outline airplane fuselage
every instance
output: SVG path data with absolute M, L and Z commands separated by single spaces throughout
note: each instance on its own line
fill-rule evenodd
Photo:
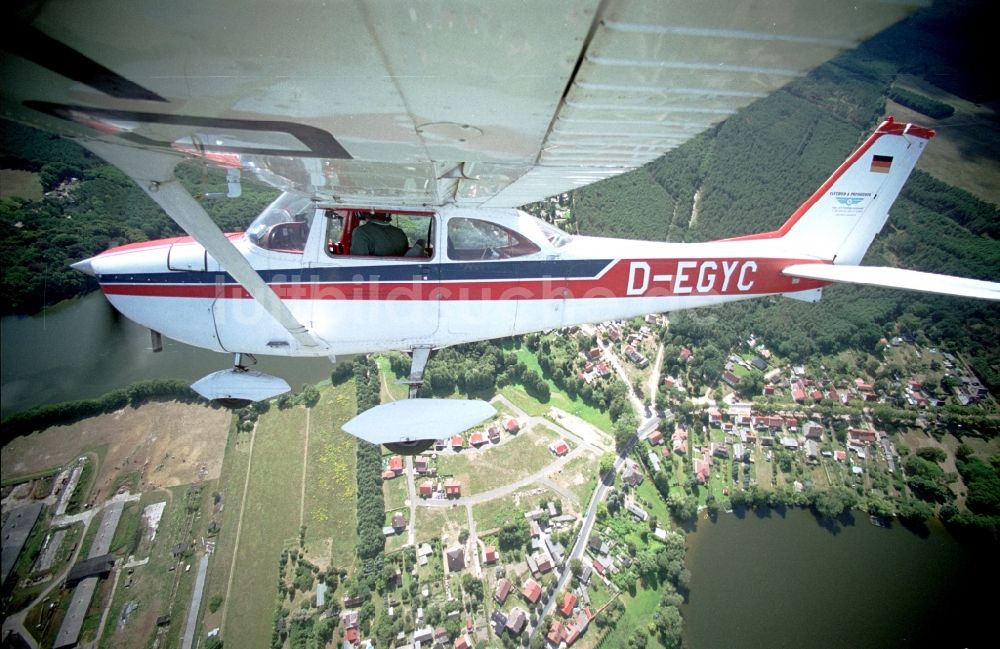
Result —
M 422 214 L 433 222 L 426 232 L 432 241 L 425 256 L 376 257 L 334 253 L 322 210 L 317 210 L 300 251 L 268 249 L 242 233 L 229 238 L 294 314 L 324 346 L 301 347 L 277 321 L 190 238 L 155 241 L 114 248 L 88 261 L 110 302 L 128 318 L 178 341 L 216 351 L 295 356 L 317 356 L 445 346 L 573 325 L 697 307 L 776 294 L 815 300 L 826 282 L 783 276 L 781 269 L 792 264 L 821 262 L 767 241 L 727 241 L 685 244 L 588 237 L 552 237 L 551 227 L 516 209 L 446 208 Z M 458 251 L 450 239 L 456 226 L 472 220 L 495 227 L 495 231 L 519 235 L 515 244 L 505 248 L 473 243 Z

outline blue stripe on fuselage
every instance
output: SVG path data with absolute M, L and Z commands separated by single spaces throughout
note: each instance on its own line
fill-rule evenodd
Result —
M 435 281 L 475 281 L 559 278 L 590 279 L 597 277 L 614 259 L 598 260 L 546 260 L 526 261 L 522 260 L 442 263 L 427 261 L 407 262 L 385 265 L 278 269 L 274 270 L 257 270 L 266 283 L 337 283 L 366 281 L 399 282 L 423 281 L 424 269 L 437 269 L 441 276 L 428 279 Z M 170 271 L 159 273 L 129 274 L 104 274 L 98 280 L 103 284 L 192 284 L 237 283 L 225 272 Z

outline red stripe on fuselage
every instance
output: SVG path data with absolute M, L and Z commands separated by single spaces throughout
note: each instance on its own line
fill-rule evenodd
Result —
M 781 268 L 798 263 L 814 263 L 815 260 L 729 258 L 725 259 L 680 259 L 619 260 L 602 276 L 593 279 L 537 278 L 506 280 L 415 281 L 409 282 L 282 282 L 269 285 L 282 300 L 373 300 L 406 301 L 437 300 L 445 301 L 490 300 L 599 299 L 604 298 L 733 295 L 755 295 L 798 291 L 826 286 L 828 282 L 787 277 L 781 274 Z M 250 299 L 249 293 L 239 284 L 141 284 L 106 284 L 101 287 L 106 294 L 148 297 Z

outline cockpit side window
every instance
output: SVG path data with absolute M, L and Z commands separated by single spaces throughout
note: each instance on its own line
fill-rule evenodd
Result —
M 495 223 L 479 219 L 457 217 L 449 220 L 447 236 L 448 254 L 449 258 L 455 260 L 488 260 L 514 258 L 539 252 L 540 247 L 522 235 L 510 229 Z

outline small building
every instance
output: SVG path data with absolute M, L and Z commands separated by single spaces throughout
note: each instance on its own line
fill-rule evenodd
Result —
M 390 470 L 396 475 L 402 474 L 403 470 L 403 462 L 402 457 L 398 455 L 394 455 L 389 459 L 388 468 Z
M 456 546 L 446 551 L 447 566 L 450 572 L 455 572 L 463 570 L 465 567 L 465 552 L 463 547 L 460 546 Z
M 710 459 L 706 456 L 695 461 L 695 476 L 699 483 L 703 485 L 708 483 L 710 475 Z
M 560 440 L 550 445 L 550 449 L 555 455 L 559 457 L 563 456 L 567 454 L 569 450 L 567 443 L 563 440 Z
M 395 512 L 392 519 L 392 528 L 398 532 L 404 530 L 407 525 L 407 521 L 402 512 Z
M 464 447 L 464 440 L 461 435 L 456 435 L 451 438 L 450 443 L 453 450 L 458 451 L 462 450 Z
M 423 474 L 428 473 L 430 469 L 429 462 L 429 458 L 423 455 L 419 455 L 414 458 L 414 467 L 415 471 L 419 474 Z
M 522 590 L 522 594 L 523 598 L 532 604 L 537 603 L 542 591 L 541 585 L 533 579 L 529 579 L 525 584 Z
M 647 438 L 648 442 L 652 445 L 658 445 L 662 443 L 662 435 L 659 430 L 655 430 L 649 434 Z
M 552 559 L 546 554 L 540 554 L 533 558 L 537 567 L 537 572 L 543 574 L 552 570 L 553 566 Z
M 413 636 L 413 642 L 427 643 L 430 644 L 434 636 L 434 629 L 429 625 L 423 628 L 415 630 Z
M 566 630 L 563 624 L 558 621 L 553 621 L 546 638 L 553 647 L 559 647 L 562 642 L 566 639 Z
M 721 458 L 728 459 L 729 455 L 728 449 L 725 444 L 714 442 L 710 444 L 710 451 L 713 456 Z
M 800 447 L 798 442 L 795 438 L 788 436 L 783 436 L 780 441 L 781 446 L 789 450 L 796 450 Z
M 484 557 L 485 563 L 490 564 L 496 563 L 498 559 L 498 554 L 495 546 L 486 546 L 484 553 Z
M 563 602 L 560 608 L 560 612 L 564 617 L 568 617 L 572 614 L 577 602 L 577 597 L 571 592 L 566 592 L 564 598 Z
M 457 480 L 453 478 L 450 478 L 445 481 L 445 495 L 449 498 L 455 497 L 456 498 L 461 497 L 461 483 Z
M 499 637 L 503 632 L 506 627 L 508 617 L 500 609 L 495 609 L 491 616 L 491 625 L 495 635 Z
M 526 624 L 527 616 L 524 610 L 520 608 L 514 608 L 511 612 L 507 619 L 507 623 L 506 627 L 509 632 L 514 635 L 518 635 L 522 633 Z
M 499 443 L 500 439 L 500 429 L 496 426 L 490 426 L 488 430 L 488 437 L 491 443 Z
M 822 425 L 816 422 L 810 421 L 803 425 L 803 432 L 806 438 L 806 439 L 819 440 L 822 438 L 823 429 Z
M 113 568 L 115 563 L 115 558 L 113 554 L 106 554 L 90 558 L 79 562 L 74 565 L 67 576 L 65 583 L 66 587 L 71 587 L 88 578 L 93 577 L 103 578 L 108 576 Z
M 432 480 L 426 480 L 419 485 L 419 493 L 420 497 L 426 498 L 430 498 L 433 493 L 433 488 L 434 486 Z
M 502 578 L 498 580 L 494 595 L 494 597 L 498 604 L 504 605 L 507 598 L 508 597 L 513 585 L 511 581 L 506 578 Z
M 477 448 L 487 442 L 486 438 L 482 432 L 477 431 L 473 433 L 470 437 L 470 445 L 477 447 Z
M 514 418 L 508 420 L 505 426 L 509 434 L 515 434 L 519 432 L 520 428 L 519 424 L 516 419 L 512 419 Z
M 622 475 L 622 479 L 624 483 L 633 486 L 640 485 L 643 481 L 643 475 L 634 464 L 628 463 Z

